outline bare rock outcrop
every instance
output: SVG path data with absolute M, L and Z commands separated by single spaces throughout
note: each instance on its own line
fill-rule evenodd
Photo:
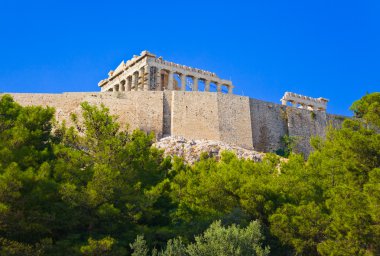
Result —
M 183 137 L 173 136 L 163 138 L 156 142 L 153 146 L 158 148 L 164 150 L 164 154 L 168 156 L 173 156 L 175 155 L 184 158 L 185 162 L 192 164 L 199 161 L 201 154 L 204 152 L 211 156 L 215 157 L 219 160 L 223 151 L 231 151 L 235 153 L 238 158 L 250 159 L 254 161 L 261 161 L 265 154 L 251 150 L 245 149 L 240 147 L 227 144 L 220 141 L 208 140 L 190 140 Z

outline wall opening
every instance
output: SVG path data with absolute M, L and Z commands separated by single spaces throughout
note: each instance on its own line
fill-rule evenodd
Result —
M 173 89 L 177 91 L 180 91 L 181 89 L 181 75 L 177 73 L 173 74 Z
M 122 80 L 121 83 L 120 91 L 123 92 L 125 92 L 125 87 L 126 81 L 124 80 Z
M 187 77 L 186 80 L 186 91 L 193 91 L 193 78 L 191 77 Z
M 222 85 L 221 88 L 221 92 L 224 94 L 228 94 L 228 86 L 224 85 Z
M 198 82 L 198 91 L 203 91 L 201 92 L 205 91 L 205 80 L 201 79 L 199 79 Z
M 215 83 L 210 83 L 210 92 L 217 92 L 217 85 L 216 87 Z
M 161 70 L 161 86 L 162 90 L 167 90 L 168 88 L 168 80 L 169 74 L 168 76 L 168 71 L 165 70 Z

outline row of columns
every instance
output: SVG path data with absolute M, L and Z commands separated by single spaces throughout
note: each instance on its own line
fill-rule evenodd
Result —
M 173 90 L 174 84 L 174 74 L 177 74 L 174 72 L 169 70 L 168 73 L 169 77 L 168 82 L 168 90 Z M 186 79 L 188 75 L 184 74 L 178 74 L 180 75 L 181 87 L 181 91 L 185 91 L 186 89 Z M 192 76 L 191 76 L 193 79 L 193 91 L 198 91 L 199 80 L 201 80 L 200 78 Z M 210 91 L 210 85 L 212 81 L 210 80 L 201 79 L 204 80 L 205 82 L 205 91 L 208 92 Z M 222 88 L 223 84 L 219 84 L 218 82 L 214 82 L 214 83 L 217 87 L 217 92 L 222 92 Z M 228 88 L 228 93 L 232 93 L 232 88 L 231 86 L 227 86 Z M 156 73 L 161 74 L 161 70 L 159 68 Z
M 293 100 L 286 100 L 282 99 L 281 101 L 282 105 L 287 105 L 288 101 L 289 102 L 291 103 L 293 107 L 298 107 L 302 109 L 315 110 L 322 111 L 326 111 L 326 109 L 321 107 L 315 107 L 314 105 L 310 104 L 308 104 L 297 102 Z
M 126 79 L 114 84 L 111 89 L 115 92 L 124 91 L 131 91 L 132 89 L 136 91 L 140 90 L 141 91 L 145 90 L 149 90 L 148 86 L 149 84 L 149 72 L 146 72 L 145 68 L 143 68 L 138 71 L 134 72 L 132 75 L 127 77 Z
M 140 90 L 146 91 L 151 90 L 150 81 L 150 66 L 146 66 L 135 72 L 130 76 L 116 84 L 113 85 L 112 91 L 116 92 L 121 91 L 131 91 L 133 88 L 135 91 Z M 155 90 L 162 91 L 161 76 L 161 69 L 156 66 L 155 76 L 156 86 Z M 164 69 L 168 72 L 168 79 L 167 90 L 174 90 L 174 75 L 179 73 Z M 181 91 L 186 91 L 186 79 L 188 75 L 184 74 L 179 74 L 181 83 Z M 193 91 L 198 91 L 199 78 L 193 76 Z M 205 82 L 205 91 L 208 92 L 210 91 L 210 83 L 213 81 L 203 79 Z M 214 82 L 217 87 L 217 92 L 222 92 L 222 88 L 223 84 L 219 84 L 218 82 Z M 227 85 L 228 89 L 228 93 L 232 94 L 232 87 Z

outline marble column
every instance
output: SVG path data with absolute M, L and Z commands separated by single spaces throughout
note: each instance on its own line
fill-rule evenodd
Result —
M 221 92 L 221 87 L 222 85 L 218 83 L 215 83 L 217 87 L 217 92 Z
M 136 91 L 138 90 L 138 72 L 137 74 L 136 72 L 132 74 L 132 80 L 131 78 L 132 82 L 132 86 L 135 92 Z
M 228 86 L 228 94 L 233 94 L 233 86 L 229 85 L 231 86 Z
M 128 78 L 127 76 L 126 83 L 127 87 L 126 85 L 126 91 L 131 91 L 132 82 L 132 78 L 130 75 Z
M 162 91 L 161 76 L 161 69 L 157 67 L 156 68 L 156 90 L 158 91 Z
M 205 91 L 208 92 L 210 91 L 210 80 L 205 80 Z
M 139 72 L 138 73 L 139 75 L 138 82 L 139 80 L 138 85 L 138 90 L 140 91 L 144 90 L 144 68 L 140 68 Z
M 186 74 L 182 74 L 181 77 L 181 91 L 186 91 L 186 76 L 187 78 Z
M 173 90 L 173 84 L 174 86 L 173 79 L 174 79 L 173 76 L 173 71 L 169 70 L 168 75 L 168 90 L 172 90 L 171 91 Z
M 149 91 L 150 89 L 150 66 L 146 65 L 144 68 L 143 77 L 143 90 L 145 91 Z
M 199 78 L 195 77 L 193 77 L 193 91 L 198 91 L 198 84 Z

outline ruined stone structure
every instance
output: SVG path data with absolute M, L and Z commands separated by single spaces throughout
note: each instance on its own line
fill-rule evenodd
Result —
M 166 91 L 133 91 L 121 94 L 112 92 L 47 94 L 29 94 L 17 93 L 11 94 L 17 102 L 23 105 L 35 105 L 50 106 L 56 109 L 55 118 L 59 121 L 65 120 L 70 125 L 70 113 L 81 114 L 80 103 L 86 101 L 94 105 L 103 104 L 110 109 L 111 114 L 116 115 L 123 128 L 128 123 L 131 130 L 138 128 L 148 132 L 154 132 L 158 139 L 167 136 L 182 136 L 188 139 L 203 139 L 221 141 L 228 144 L 263 152 L 273 152 L 283 147 L 281 138 L 286 135 L 296 138 L 296 151 L 308 155 L 311 150 L 309 139 L 314 136 L 325 136 L 326 129 L 330 124 L 338 128 L 344 117 L 328 114 L 324 111 L 315 111 L 277 104 L 231 94 L 206 92 Z
M 299 107 L 299 108 L 311 110 L 326 111 L 327 105 L 328 100 L 324 98 L 321 97 L 317 98 L 313 98 L 306 96 L 301 95 L 290 92 L 286 92 L 281 100 L 282 104 L 283 105 L 287 105 L 288 101 L 289 102 L 295 107 Z
M 327 99 L 321 98 L 312 98 L 288 92 L 281 98 L 282 105 L 262 101 L 232 94 L 233 86 L 231 81 L 221 79 L 213 73 L 165 61 L 144 50 L 140 56 L 134 56 L 132 60 L 122 63 L 113 71 L 109 72 L 109 77 L 99 83 L 102 92 L 92 93 L 34 94 L 12 94 L 15 100 L 22 105 L 35 105 L 50 106 L 56 108 L 56 120 L 61 121 L 65 120 L 70 125 L 70 113 L 79 115 L 81 111 L 80 103 L 85 101 L 95 105 L 103 104 L 110 109 L 111 114 L 117 115 L 122 127 L 129 123 L 130 130 L 138 128 L 148 132 L 155 132 L 157 139 L 168 136 L 182 136 L 188 139 L 202 139 L 218 141 L 262 152 L 272 152 L 284 147 L 282 140 L 283 136 L 290 136 L 296 139 L 296 151 L 308 155 L 312 149 L 309 142 L 312 136 L 325 136 L 326 129 L 329 125 L 339 127 L 344 118 L 326 113 Z M 203 79 L 204 89 L 200 91 L 197 83 Z M 210 83 L 217 87 L 216 92 L 210 92 Z M 289 101 L 293 106 L 286 106 Z M 175 79 L 175 74 L 180 80 Z
M 122 61 L 116 69 L 108 73 L 108 78 L 101 81 L 98 84 L 102 92 L 110 91 L 117 92 L 140 91 L 156 91 L 173 90 L 186 91 L 186 87 L 190 88 L 193 91 L 199 91 L 199 81 L 204 82 L 204 91 L 209 92 L 210 90 L 210 85 L 212 84 L 217 87 L 217 92 L 225 91 L 231 94 L 233 90 L 232 81 L 221 79 L 211 72 L 185 66 L 163 60 L 162 57 L 157 58 L 155 55 L 147 51 L 142 51 L 140 56 L 134 55 L 132 59 L 126 62 Z M 178 76 L 180 83 L 174 77 Z

